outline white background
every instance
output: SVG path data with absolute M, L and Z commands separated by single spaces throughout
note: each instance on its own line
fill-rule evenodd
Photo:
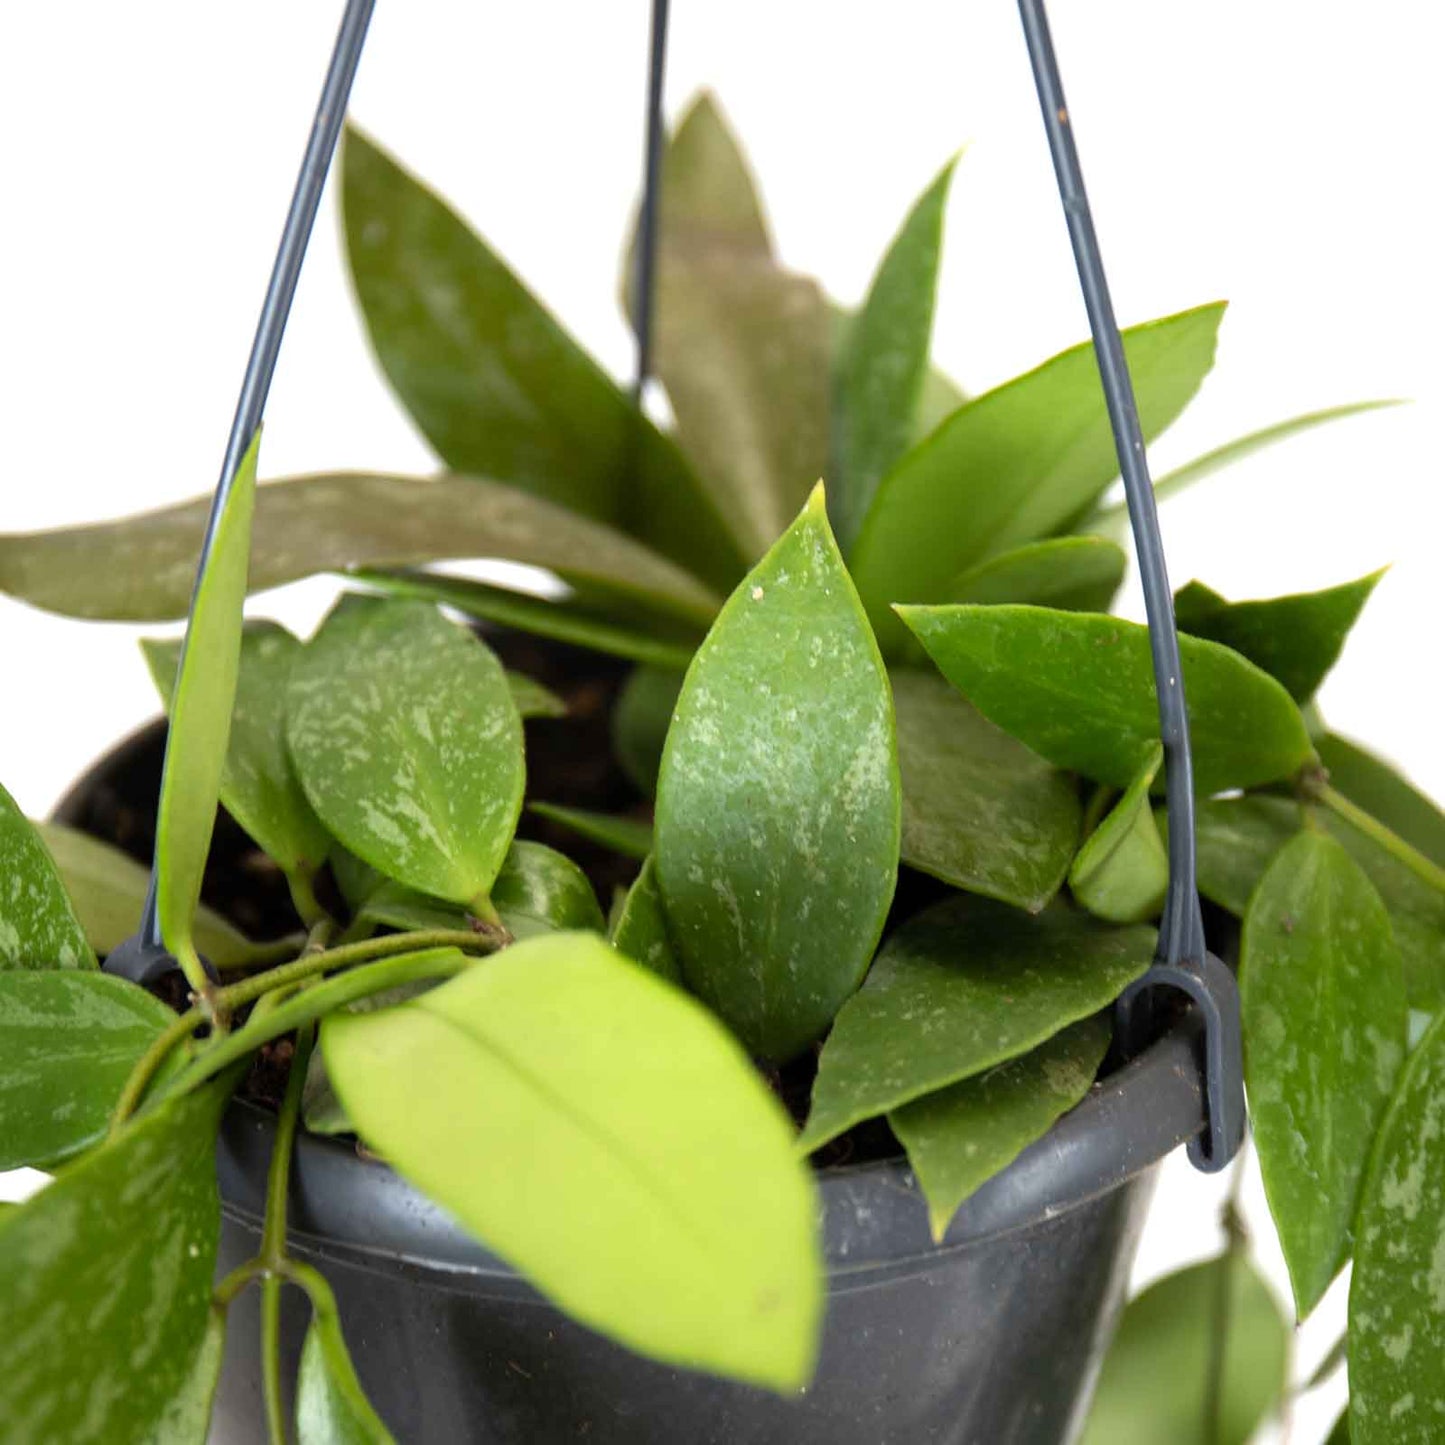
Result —
M 1321 700 L 1330 721 L 1396 758 L 1436 795 L 1445 794 L 1433 633 L 1438 594 L 1442 283 L 1438 261 L 1439 21 L 1419 3 L 1339 4 L 1056 0 L 1055 33 L 1121 320 L 1134 322 L 1220 296 L 1232 299 L 1216 372 L 1187 418 L 1156 448 L 1156 471 L 1260 424 L 1340 400 L 1403 395 L 1416 403 L 1287 444 L 1164 509 L 1174 581 L 1198 576 L 1233 597 L 1328 585 L 1394 562 Z M 312 0 L 247 0 L 246 4 L 53 2 L 0 10 L 0 152 L 6 197 L 0 229 L 0 531 L 114 516 L 188 497 L 212 485 L 266 275 L 340 6 Z M 1013 5 L 897 0 L 887 6 L 830 0 L 676 0 L 667 102 L 674 111 L 699 84 L 715 87 L 754 157 L 784 258 L 855 301 L 903 212 L 952 150 L 970 145 L 953 188 L 936 354 L 971 391 L 1004 379 L 1086 334 Z M 357 119 L 456 202 L 598 357 L 623 374 L 631 350 L 614 302 L 616 259 L 639 174 L 646 0 L 533 0 L 525 6 L 382 0 L 354 96 Z M 155 708 L 130 628 L 81 626 L 0 600 L 0 776 L 25 807 L 42 813 L 86 761 Z M 303 279 L 268 413 L 262 475 L 346 466 L 425 472 L 431 458 L 380 382 L 353 314 L 329 201 Z M 1172 1161 L 1140 1260 L 1141 1280 L 1215 1247 L 1219 1183 L 1196 1178 Z M 312 582 L 266 599 L 259 607 L 302 627 L 319 615 L 330 585 Z M 1301 1370 L 1314 1364 L 1343 1312 L 1337 1291 L 1301 1343 Z M 1340 1395 L 1300 1407 L 1291 1439 L 1319 1441 Z M 1269 1234 L 1255 1187 L 1247 1191 L 1258 1234 Z

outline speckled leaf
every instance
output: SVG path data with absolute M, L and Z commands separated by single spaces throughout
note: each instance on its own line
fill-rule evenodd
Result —
M 95 958 L 62 879 L 35 826 L 29 822 L 6 790 L 0 786 L 0 971 L 15 969 L 44 970 L 94 968 Z
M 587 933 L 530 939 L 406 1005 L 365 1015 L 335 1014 L 322 1024 L 322 1049 L 336 1089 L 364 1140 L 573 1317 L 644 1354 L 785 1390 L 798 1389 L 811 1375 L 822 1303 L 815 1194 L 806 1168 L 792 1156 L 792 1124 L 733 1039 L 702 1006 Z
M 862 307 L 848 327 L 835 367 L 832 403 L 829 511 L 842 548 L 846 551 L 857 533 L 881 478 L 910 444 L 929 357 L 946 204 L 957 157 L 951 160 L 914 205 L 881 262 Z
M 224 1352 L 227 1317 L 224 1308 L 212 1306 L 198 1349 L 194 1353 L 190 1374 L 178 1393 L 172 1397 L 155 1427 L 145 1439 L 145 1445 L 206 1445 L 210 1435 L 211 1415 Z
M 610 931 L 610 941 L 616 949 L 670 982 L 682 984 L 682 970 L 669 936 L 661 897 L 655 877 L 653 859 L 649 856 L 624 898 L 620 911 Z
M 91 971 L 0 972 L 0 1171 L 25 1166 L 46 1167 L 79 1151 L 103 1136 L 114 1106 L 135 1062 L 176 1017 L 166 1005 L 127 980 Z
M 1316 739 L 1316 749 L 1334 788 L 1361 807 L 1434 862 L 1445 868 L 1445 814 L 1390 764 L 1346 738 L 1331 732 Z
M 654 794 L 664 746 L 683 680 L 683 670 L 654 667 L 638 667 L 628 678 L 613 709 L 612 730 L 613 751 L 624 770 L 640 790 L 650 796 Z
M 491 477 L 622 528 L 722 587 L 736 577 L 741 564 L 724 519 L 673 443 L 640 416 L 628 397 L 558 324 L 494 252 L 436 195 L 354 128 L 343 148 L 343 207 L 349 258 L 357 297 L 382 369 L 417 424 L 448 468 Z
M 1354 582 L 1312 593 L 1288 595 L 1265 600 L 1230 603 L 1195 582 L 1180 590 L 1175 599 L 1176 619 L 1180 630 L 1230 646 L 1277 679 L 1298 702 L 1308 702 L 1337 660 L 1349 632 L 1384 571 L 1378 571 Z
M 169 1104 L 142 1118 L 120 1136 L 61 1171 L 56 1180 L 0 1223 L 0 1409 L 7 1445 L 108 1445 L 145 1438 L 175 1395 L 185 1387 L 198 1340 L 206 1328 L 219 1225 L 214 1136 L 225 1094 L 213 1087 Z
M 1069 869 L 1069 886 L 1076 900 L 1097 916 L 1118 923 L 1141 922 L 1157 915 L 1169 883 L 1167 854 L 1149 802 L 1149 791 L 1163 762 L 1163 747 L 1157 744 L 1130 785 L 1086 840 Z
M 421 601 L 349 597 L 332 612 L 293 668 L 287 699 L 289 746 L 306 795 L 333 835 L 367 863 L 401 883 L 490 916 L 487 895 L 512 841 L 524 787 L 522 728 L 504 673 L 486 645 Z
M 1112 617 L 1013 605 L 906 607 L 898 611 L 946 677 L 989 719 L 1056 765 L 1123 789 L 1130 784 L 1159 737 L 1159 722 L 1147 627 Z M 1226 647 L 1186 636 L 1181 645 L 1198 789 L 1205 794 L 1289 779 L 1314 756 L 1299 709 L 1275 680 Z
M 672 935 L 689 985 L 720 1013 L 752 1051 L 768 1059 L 785 1060 L 819 1037 L 861 980 L 880 933 L 896 881 L 900 825 L 900 791 L 891 693 L 881 659 L 828 527 L 821 485 L 797 520 L 728 601 L 688 672 L 663 755 L 656 814 L 656 871 Z
M 558 718 L 566 716 L 568 709 L 566 703 L 554 693 L 532 678 L 509 670 L 506 674 L 506 680 L 519 716 L 524 720 L 539 718 Z
M 992 897 L 1030 911 L 1041 909 L 1060 888 L 1080 834 L 1080 807 L 1076 783 L 990 723 L 935 674 L 896 669 L 892 674 L 902 788 L 902 861 L 955 887 Z
M 622 855 L 640 860 L 648 856 L 653 846 L 653 829 L 643 820 L 625 816 L 607 814 L 541 802 L 528 803 L 529 811 L 571 831 L 593 843 Z
M 315 1310 L 303 1344 L 297 1381 L 296 1418 L 298 1445 L 393 1445 L 393 1438 L 362 1390 L 346 1346 L 334 1300 L 327 1298 L 313 1302 Z
M 1289 1270 L 1299 1318 L 1308 1316 L 1350 1253 L 1352 1222 L 1368 1155 L 1404 1057 L 1407 1007 L 1400 962 L 1384 906 L 1371 883 L 1340 844 L 1323 833 L 1305 830 L 1280 850 L 1254 892 L 1244 922 L 1240 973 L 1250 1113 L 1265 1189 Z
M 1062 353 L 1039 368 L 969 402 L 897 462 L 880 483 L 849 558 L 853 577 L 887 652 L 905 636 L 888 610 L 893 603 L 937 601 L 952 578 L 990 555 L 1051 534 L 1089 504 L 1117 474 L 1117 460 L 1091 343 Z M 1161 432 L 1189 402 L 1211 365 L 1223 306 L 1210 305 L 1133 328 L 1123 334 L 1146 438 Z
M 1445 1411 L 1445 1148 L 1445 1018 L 1437 1018 L 1411 1056 L 1378 1137 L 1361 1198 L 1349 1308 L 1350 1433 L 1355 1445 L 1436 1445 Z
M 1271 1290 L 1242 1252 L 1188 1267 L 1151 1284 L 1127 1306 L 1104 1364 L 1081 1445 L 1249 1445 L 1262 1423 L 1283 1404 L 1287 1388 L 1290 1347 L 1290 1328 Z M 1224 1348 L 1217 1433 L 1211 1438 L 1205 1404 L 1206 1383 L 1210 1376 L 1214 1313 L 1223 1302 L 1229 1327 Z
M 1033 917 L 988 900 L 957 896 L 928 909 L 893 935 L 880 953 L 861 991 L 843 1007 L 821 1054 L 811 1112 L 799 1147 L 814 1150 L 853 1126 L 1028 1052 L 1065 1027 L 1104 1008 L 1148 967 L 1156 939 L 1152 927 L 1112 928 L 1070 908 L 1055 907 Z
M 1080 611 L 1106 611 L 1121 583 L 1128 563 L 1122 548 L 1102 537 L 1079 536 L 1053 538 L 1027 543 L 998 554 L 962 572 L 943 588 L 940 600 L 950 602 L 988 604 L 1026 603 Z
M 906 1150 L 908 1160 L 927 1198 L 934 1239 L 941 1242 L 958 1207 L 985 1182 L 1012 1162 L 1030 1144 L 1043 1136 L 1057 1119 L 1086 1096 L 1109 1044 L 1111 1030 L 1099 1017 L 1070 1026 L 1025 1055 L 891 1111 L 887 1120 Z

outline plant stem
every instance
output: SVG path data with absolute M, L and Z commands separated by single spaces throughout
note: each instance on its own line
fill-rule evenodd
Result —
M 304 925 L 313 931 L 317 925 L 330 920 L 329 916 L 316 898 L 311 878 L 299 866 L 284 870 L 289 891 L 295 908 Z
M 1376 843 L 1425 883 L 1441 894 L 1445 894 L 1445 870 L 1424 855 L 1373 816 L 1322 780 L 1306 784 L 1309 794 L 1334 813 Z
M 1222 1445 L 1224 1380 L 1231 1320 L 1235 1260 L 1247 1242 L 1247 1234 L 1240 1211 L 1240 1205 L 1246 1149 L 1242 1147 L 1233 1167 L 1229 1191 L 1221 1211 L 1221 1224 L 1227 1237 L 1211 1311 L 1209 1350 L 1205 1375 L 1203 1433 L 1204 1445 Z
M 148 1086 L 172 1050 L 194 1032 L 205 1020 L 204 1011 L 199 1007 L 193 1007 L 177 1018 L 152 1044 L 134 1067 L 124 1087 L 113 1111 L 109 1128 L 109 1137 L 115 1137 L 141 1102 Z

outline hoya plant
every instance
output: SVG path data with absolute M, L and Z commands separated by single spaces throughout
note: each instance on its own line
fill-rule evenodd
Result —
M 142 916 L 151 840 L 27 821 L 0 792 L 0 1167 L 44 1167 L 55 1180 L 0 1220 L 0 1413 L 7 1441 L 203 1441 L 231 1302 L 260 1290 L 269 1429 L 287 1439 L 277 1328 L 280 1291 L 299 1288 L 314 1312 L 294 1393 L 302 1442 L 391 1438 L 360 1388 L 328 1282 L 287 1247 L 288 1176 L 298 1130 L 355 1137 L 571 1315 L 641 1354 L 788 1393 L 808 1384 L 825 1300 L 814 1171 L 848 1158 L 905 1153 L 941 1241 L 961 1204 L 1089 1093 L 1111 1047 L 1110 1004 L 1150 966 L 1166 878 L 1158 717 L 1145 628 L 1109 613 L 1125 572 L 1114 448 L 1091 347 L 1081 344 L 985 394 L 967 397 L 929 358 L 950 163 L 904 219 L 857 310 L 779 263 L 749 169 L 713 100 L 691 106 L 665 152 L 654 354 L 673 424 L 654 426 L 443 199 L 359 131 L 345 138 L 342 202 L 354 289 L 382 370 L 442 465 L 434 478 L 342 473 L 257 482 L 258 436 L 234 480 L 186 640 L 144 646 L 172 727 L 154 834 L 158 918 L 187 986 L 142 988 L 98 967 Z M 1445 1024 L 1445 817 L 1383 761 L 1327 728 L 1312 703 L 1379 573 L 1315 594 L 1233 602 L 1194 582 L 1176 596 L 1195 750 L 1201 878 L 1214 950 L 1239 964 L 1253 1135 L 1302 1320 L 1351 1258 L 1350 1437 L 1366 1444 L 1434 1439 L 1445 1393 Z M 1235 1240 L 1225 1255 L 1142 1296 L 1106 1369 L 1090 1440 L 1244 1440 L 1287 1391 L 1287 1325 Z M 0 591 L 74 618 L 162 623 L 187 615 L 206 501 L 120 521 L 0 539 Z M 596 700 L 500 660 L 518 635 L 569 659 L 595 653 L 625 673 L 604 711 L 628 806 L 581 808 L 538 729 L 565 730 Z M 278 1114 L 260 1253 L 216 1282 L 215 1133 L 237 1091 Z M 1223 306 L 1203 304 L 1124 334 L 1146 437 L 1171 425 L 1210 371 Z M 242 615 L 244 597 L 317 572 L 341 575 L 345 591 L 309 639 Z M 1299 417 L 1215 450 L 1157 484 L 1166 494 L 1354 406 Z M 558 584 L 541 596 L 445 570 L 476 558 L 532 563 Z M 246 846 L 211 850 L 218 803 Z

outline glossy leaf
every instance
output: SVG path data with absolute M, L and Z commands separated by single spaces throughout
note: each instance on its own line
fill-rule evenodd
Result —
M 860 992 L 843 1007 L 821 1054 L 811 1110 L 799 1147 L 812 1151 L 852 1127 L 1030 1051 L 1067 1026 L 1103 1009 L 1149 966 L 1156 935 L 1151 927 L 1110 928 L 1074 910 L 1057 907 L 1033 917 L 987 900 L 957 896 L 943 901 L 910 921 L 887 941 Z
M 1110 1042 L 1110 1029 L 1100 1018 L 1090 1018 L 1063 1030 L 1029 1053 L 889 1112 L 888 1123 L 906 1149 L 908 1160 L 927 1199 L 934 1238 L 941 1243 L 957 1208 L 987 1180 L 1002 1170 L 1087 1094 Z
M 730 1024 L 753 1053 L 785 1060 L 820 1036 L 866 971 L 894 890 L 899 850 L 900 793 L 892 699 L 881 659 L 828 527 L 820 486 L 798 519 L 730 598 L 687 673 L 663 756 L 656 813 L 656 871 L 671 931 L 688 983 Z
M 523 720 L 565 717 L 568 711 L 567 703 L 540 683 L 525 675 L 507 670 L 506 680 L 519 716 Z
M 1277 679 L 1298 702 L 1308 702 L 1337 660 L 1347 636 L 1384 571 L 1379 571 L 1359 580 L 1317 592 L 1284 596 L 1266 600 L 1230 603 L 1195 582 L 1184 588 L 1174 598 L 1178 628 L 1195 636 L 1216 641 L 1236 650 Z
M 1151 1284 L 1127 1306 L 1104 1364 L 1081 1445 L 1249 1445 L 1265 1420 L 1282 1406 L 1287 1387 L 1290 1329 L 1269 1287 L 1241 1252 L 1188 1267 Z M 1222 1304 L 1227 1325 L 1220 1378 L 1218 1429 L 1212 1439 L 1205 1403 L 1212 1356 L 1215 1318 Z
M 882 477 L 913 441 L 915 419 L 928 366 L 946 204 L 957 157 L 951 160 L 914 205 L 881 262 L 861 309 L 848 326 L 836 367 L 833 390 L 830 459 L 830 514 L 842 548 L 849 549 Z
M 296 1425 L 299 1445 L 393 1445 L 393 1438 L 364 1393 L 347 1350 L 335 1304 L 328 1291 L 319 1299 L 313 1298 L 314 1313 L 302 1347 L 296 1391 Z
M 224 1096 L 213 1087 L 162 1107 L 69 1167 L 27 1203 L 0 1220 L 0 1417 L 12 1445 L 104 1445 L 143 1439 L 188 1380 L 197 1342 L 206 1328 L 219 1224 L 214 1135 Z
M 648 856 L 653 846 L 653 829 L 645 821 L 627 816 L 607 814 L 541 802 L 528 803 L 529 811 L 571 831 L 593 843 L 622 855 L 640 860 Z
M 679 984 L 683 981 L 682 970 L 668 932 L 661 895 L 656 881 L 653 859 L 649 856 L 627 893 L 615 923 L 610 930 L 610 940 L 614 948 L 668 981 Z
M 1339 843 L 1322 833 L 1305 830 L 1281 849 L 1253 893 L 1244 924 L 1240 972 L 1250 1113 L 1267 1197 L 1289 1269 L 1299 1318 L 1309 1315 L 1349 1255 L 1356 1202 L 1369 1151 L 1404 1057 L 1407 1011 L 1403 977 L 1386 910 L 1373 886 Z
M 1378 1137 L 1361 1198 L 1349 1308 L 1350 1438 L 1358 1445 L 1429 1445 L 1438 1440 L 1445 1396 L 1445 1174 L 1445 1018 L 1437 1018 L 1411 1056 Z
M 1121 788 L 1129 786 L 1159 737 L 1159 722 L 1147 627 L 1115 618 L 1024 606 L 900 607 L 902 617 L 946 676 L 985 716 L 1053 763 Z M 1276 681 L 1226 647 L 1186 636 L 1180 640 L 1193 743 L 1196 787 L 1204 794 L 1290 779 L 1314 756 L 1298 708 Z
M 683 681 L 683 671 L 653 667 L 639 667 L 632 672 L 619 695 L 613 710 L 612 723 L 613 750 L 623 769 L 640 791 L 650 796 L 654 794 L 664 746 Z
M 450 469 L 495 478 L 628 532 L 724 587 L 740 570 L 740 560 L 718 511 L 674 445 L 637 412 L 630 400 L 560 326 L 495 253 L 434 193 L 353 127 L 347 134 L 342 158 L 344 226 L 357 297 L 382 369 L 420 429 Z
M 944 588 L 940 599 L 948 602 L 990 604 L 1024 603 L 1082 611 L 1106 611 L 1122 581 L 1127 565 L 1126 555 L 1117 545 L 1101 537 L 1076 536 L 1052 538 L 1026 543 L 989 558 L 959 574 Z
M 1117 474 L 1117 461 L 1091 343 L 1061 353 L 1041 367 L 969 402 L 897 462 L 880 483 L 850 556 L 851 571 L 886 652 L 897 646 L 904 635 L 888 611 L 893 603 L 937 601 L 955 576 L 991 555 L 1049 535 L 1090 503 Z M 1188 403 L 1211 365 L 1222 306 L 1210 305 L 1131 329 L 1123 334 L 1146 440 L 1164 429 Z
M 1331 785 L 1437 864 L 1445 867 L 1445 814 L 1390 764 L 1348 739 L 1334 733 L 1326 733 L 1315 741 L 1321 762 L 1328 771 Z
M 194 1352 L 190 1373 L 177 1394 L 172 1397 L 152 1432 L 146 1437 L 145 1445 L 208 1445 L 213 1404 L 223 1359 L 227 1320 L 226 1310 L 213 1305 L 198 1348 Z
M 1149 791 L 1163 763 L 1163 747 L 1157 744 L 1126 791 L 1087 838 L 1069 869 L 1069 886 L 1076 900 L 1098 917 L 1117 923 L 1142 922 L 1157 915 L 1169 883 L 1167 854 L 1149 802 Z
M 421 601 L 350 597 L 332 612 L 293 668 L 287 698 L 289 746 L 307 797 L 332 834 L 367 863 L 404 884 L 488 915 L 487 895 L 510 846 L 520 810 L 524 781 L 522 728 L 503 670 L 486 645 Z
M 704 1008 L 588 934 L 561 934 L 527 941 L 406 1005 L 365 1015 L 334 1014 L 322 1024 L 322 1049 L 335 1087 L 365 1141 L 574 1318 L 645 1354 L 788 1391 L 811 1375 L 822 1299 L 813 1189 L 806 1169 L 792 1157 L 792 1125 L 736 1044 Z
M 0 786 L 0 974 L 8 970 L 94 969 L 95 958 L 61 877 L 36 827 L 29 822 L 6 790 Z
M 518 939 L 536 931 L 582 929 L 603 933 L 606 924 L 592 886 L 579 866 L 566 856 L 539 843 L 515 840 L 493 887 L 492 900 L 509 931 Z
M 1078 842 L 1081 825 L 1077 784 L 982 717 L 937 675 L 897 669 L 891 674 L 903 792 L 901 858 L 910 866 L 966 891 L 982 894 L 1036 912 L 1058 892 Z

